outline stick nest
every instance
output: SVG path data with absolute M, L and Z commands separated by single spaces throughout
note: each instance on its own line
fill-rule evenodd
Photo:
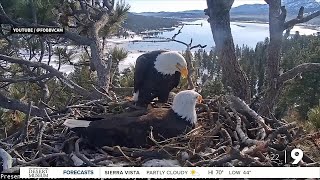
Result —
M 198 120 L 196 128 L 186 134 L 159 142 L 153 139 L 152 130 L 149 137 L 154 143 L 153 147 L 146 149 L 142 148 L 112 147 L 107 146 L 97 149 L 89 149 L 86 140 L 78 137 L 62 124 L 68 118 L 97 118 L 115 116 L 139 116 L 147 112 L 146 110 L 137 108 L 127 101 L 106 103 L 102 100 L 86 102 L 76 105 L 70 106 L 65 110 L 51 114 L 44 118 L 38 117 L 27 117 L 21 129 L 0 141 L 0 154 L 5 172 L 17 171 L 22 166 L 161 166 L 161 165 L 147 163 L 156 160 L 169 159 L 177 164 L 167 164 L 162 166 L 281 166 L 319 166 L 319 162 L 315 162 L 306 151 L 303 158 L 297 165 L 292 164 L 293 160 L 290 156 L 290 152 L 300 144 L 307 141 L 311 143 L 310 151 L 320 152 L 320 133 L 306 134 L 302 127 L 298 127 L 295 123 L 290 123 L 272 118 L 261 117 L 239 98 L 232 96 L 222 96 L 212 99 L 206 99 L 203 104 L 196 105 Z

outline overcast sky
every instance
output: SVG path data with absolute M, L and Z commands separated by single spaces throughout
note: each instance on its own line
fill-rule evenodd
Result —
M 130 11 L 133 12 L 152 12 L 167 11 L 171 12 L 175 11 L 194 10 L 202 10 L 206 8 L 206 0 L 125 0 L 125 2 L 131 5 L 131 7 Z M 234 7 L 237 6 L 244 4 L 250 4 L 265 3 L 264 0 L 235 0 Z

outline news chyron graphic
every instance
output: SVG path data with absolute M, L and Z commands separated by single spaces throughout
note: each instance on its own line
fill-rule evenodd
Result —
M 288 167 L 106 167 L 100 166 L 102 167 L 20 167 L 20 178 L 83 178 L 94 179 L 133 178 L 177 178 L 181 179 L 186 178 L 320 178 L 320 167 L 297 167 L 299 166 L 292 167 L 286 166 Z M 282 156 L 290 155 L 285 159 L 281 159 L 281 156 L 271 155 L 275 157 L 269 157 L 274 161 L 286 161 L 293 165 L 297 165 L 303 161 L 303 150 L 296 148 L 289 152 L 284 152 Z M 13 174 L 2 174 L 0 178 L 4 179 L 8 177 L 14 177 Z M 242 158 L 246 156 L 244 154 Z
M 59 34 L 64 33 L 64 28 L 60 27 L 12 27 L 11 29 L 11 33 L 16 34 Z

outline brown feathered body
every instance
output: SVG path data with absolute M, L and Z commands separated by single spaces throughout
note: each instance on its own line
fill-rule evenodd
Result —
M 128 147 L 145 147 L 153 144 L 149 138 L 151 127 L 154 139 L 158 141 L 177 136 L 187 132 L 194 127 L 193 125 L 180 116 L 171 109 L 163 108 L 155 108 L 150 110 L 147 114 L 137 117 L 111 118 L 93 121 L 91 121 L 87 127 L 76 127 L 71 129 L 79 134 L 78 135 L 86 137 L 92 145 L 100 147 L 103 146 L 114 146 L 116 145 Z

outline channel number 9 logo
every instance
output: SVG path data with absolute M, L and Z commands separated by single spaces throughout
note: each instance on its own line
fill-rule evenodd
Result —
M 294 161 L 293 160 L 292 164 L 297 164 L 302 160 L 303 156 L 303 151 L 300 149 L 293 149 L 291 152 L 291 157 Z

